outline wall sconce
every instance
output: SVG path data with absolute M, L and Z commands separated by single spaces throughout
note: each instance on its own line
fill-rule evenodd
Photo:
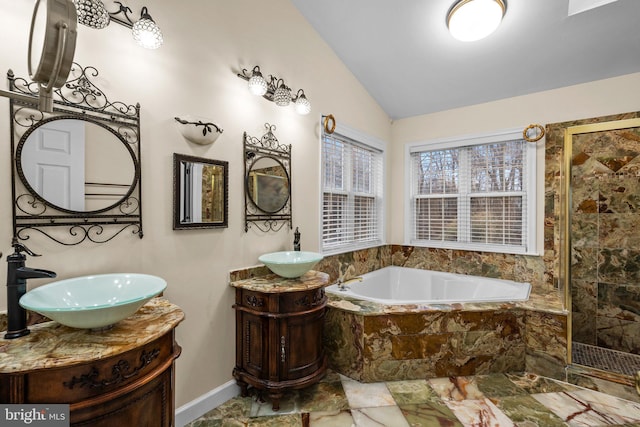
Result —
M 193 143 L 201 145 L 208 145 L 214 143 L 223 132 L 222 128 L 205 118 L 201 118 L 188 115 L 183 118 L 178 117 L 174 117 L 175 121 L 179 123 L 179 129 L 184 138 Z
M 78 18 L 78 22 L 91 28 L 98 29 L 106 28 L 111 21 L 132 29 L 133 38 L 140 46 L 150 49 L 155 49 L 159 47 L 163 44 L 163 36 L 161 31 L 148 12 L 147 6 L 142 8 L 140 19 L 135 22 L 128 15 L 133 11 L 121 2 L 115 1 L 119 6 L 119 10 L 115 12 L 108 12 L 101 0 L 73 0 L 77 10 Z M 124 17 L 118 16 L 122 14 Z
M 242 69 L 242 72 L 237 74 L 238 78 L 248 81 L 248 85 L 249 91 L 255 95 L 263 97 L 279 106 L 286 107 L 293 101 L 297 113 L 304 115 L 308 114 L 311 109 L 311 105 L 304 93 L 303 89 L 299 89 L 294 96 L 291 90 L 285 83 L 284 80 L 272 75 L 267 79 L 264 78 L 260 70 L 259 66 L 256 65 L 250 73 L 247 69 Z

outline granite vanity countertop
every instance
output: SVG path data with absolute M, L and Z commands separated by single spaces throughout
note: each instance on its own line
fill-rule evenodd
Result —
M 275 274 L 268 274 L 268 275 L 230 282 L 232 287 L 253 291 L 265 293 L 271 293 L 292 292 L 309 290 L 327 286 L 329 283 L 329 274 L 312 270 L 300 277 L 291 279 L 281 277 Z
M 184 313 L 180 308 L 160 296 L 152 299 L 133 315 L 117 323 L 110 329 L 103 331 L 94 331 L 70 328 L 52 321 L 30 326 L 31 334 L 17 339 L 7 340 L 3 338 L 4 332 L 0 336 L 0 374 L 13 373 L 30 370 L 69 366 L 78 363 L 101 359 L 126 352 L 139 347 L 160 337 L 178 325 L 184 318 Z
M 551 292 L 544 294 L 538 294 L 532 292 L 528 301 L 520 302 L 498 302 L 476 303 L 436 304 L 385 305 L 373 302 L 346 297 L 330 293 L 327 293 L 328 297 L 328 306 L 360 314 L 366 316 L 372 316 L 388 314 L 407 313 L 417 313 L 427 311 L 480 311 L 495 310 L 522 309 L 560 314 L 568 314 L 564 308 L 557 292 Z

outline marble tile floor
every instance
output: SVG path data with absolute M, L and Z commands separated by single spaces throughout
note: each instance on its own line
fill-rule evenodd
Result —
M 330 372 L 321 382 L 306 389 L 286 393 L 281 402 L 281 410 L 273 413 L 270 402 L 264 401 L 256 391 L 252 396 L 234 398 L 189 424 L 188 427 L 248 426 L 255 427 L 287 426 L 314 427 L 345 427 L 470 426 L 479 427 L 492 426 L 544 427 L 565 426 L 640 426 L 640 404 L 617 398 L 609 395 L 531 374 L 494 374 L 465 377 L 443 378 L 364 384 Z
M 595 368 L 606 371 L 614 372 L 630 376 L 634 376 L 640 369 L 640 355 L 622 352 L 605 348 L 574 342 L 572 344 L 572 361 L 577 364 Z

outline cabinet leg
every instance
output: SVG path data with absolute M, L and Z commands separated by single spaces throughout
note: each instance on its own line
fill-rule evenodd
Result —
M 271 392 L 270 391 L 269 396 L 272 402 L 272 410 L 277 412 L 280 408 L 280 399 L 282 398 L 283 394 L 284 393 L 278 392 Z
M 248 384 L 242 381 L 236 380 L 237 384 L 241 389 L 241 396 L 243 397 L 247 397 L 248 395 Z

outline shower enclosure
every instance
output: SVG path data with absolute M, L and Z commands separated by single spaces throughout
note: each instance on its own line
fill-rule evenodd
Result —
M 567 309 L 571 311 L 570 344 L 570 362 L 591 371 L 594 375 L 630 385 L 633 377 L 640 367 L 640 112 L 623 115 L 560 124 L 564 130 L 564 138 L 561 193 L 560 262 Z

